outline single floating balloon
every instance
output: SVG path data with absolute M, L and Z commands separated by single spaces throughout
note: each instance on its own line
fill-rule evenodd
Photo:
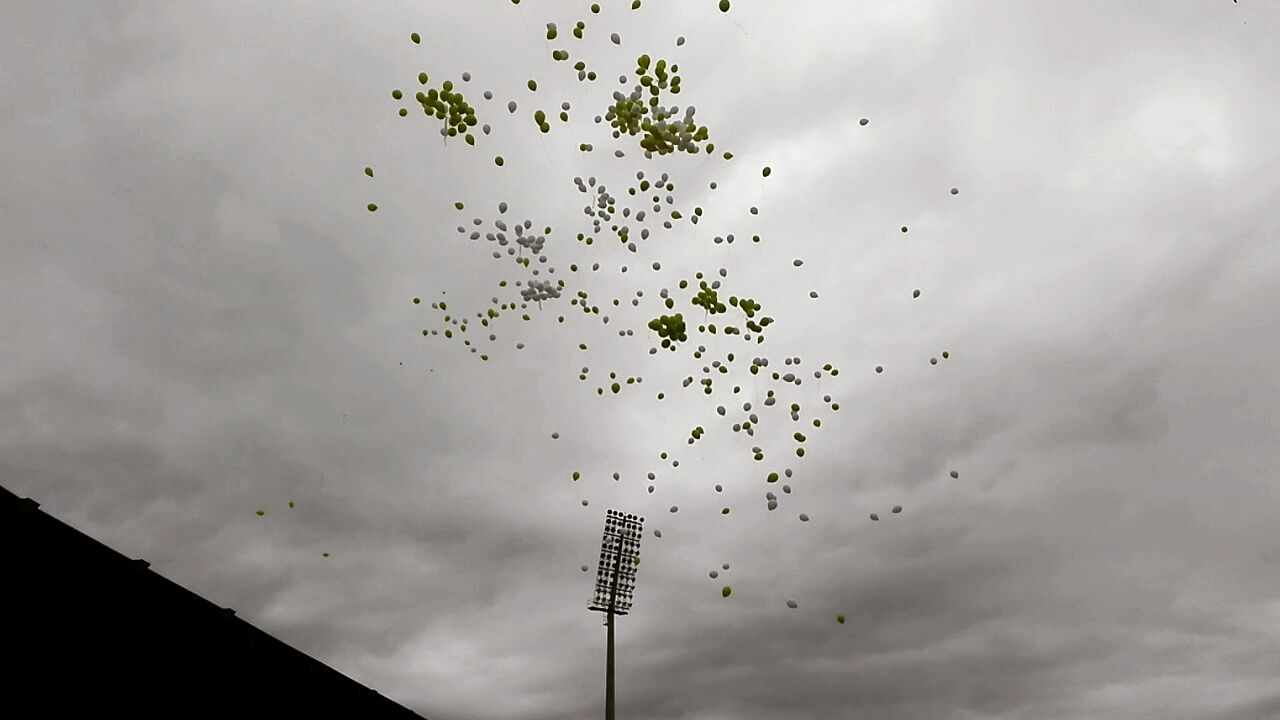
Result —
M 836 621 L 840 624 L 844 624 L 845 622 L 845 616 L 842 614 L 838 614 L 836 617 Z
M 372 177 L 374 176 L 374 172 L 372 168 L 370 167 L 366 167 L 364 168 L 364 172 L 368 177 Z
M 553 432 L 551 435 L 552 439 L 559 439 L 560 435 L 558 432 Z
M 957 195 L 959 191 L 957 187 L 952 187 L 950 191 L 951 195 Z
M 931 365 L 936 365 L 937 363 L 937 358 L 930 358 L 930 361 Z
M 660 530 L 654 530 L 654 536 L 658 538 L 662 538 L 662 534 Z
M 803 265 L 803 261 L 800 259 L 797 259 L 793 260 L 793 266 L 795 267 L 799 267 Z
M 589 503 L 588 504 L 588 500 L 585 499 L 581 501 L 582 506 L 586 507 Z
M 413 32 L 410 37 L 411 41 L 416 44 L 419 44 L 421 40 L 419 33 Z
M 321 557 L 328 558 L 330 557 L 330 553 L 328 552 L 323 552 Z
M 869 122 L 870 121 L 866 118 L 861 118 L 859 122 L 860 126 L 866 126 Z
M 891 513 L 897 514 L 902 512 L 902 506 L 900 505 L 895 505 L 892 509 Z
M 261 517 L 265 515 L 265 511 L 260 509 L 256 511 L 257 516 Z
M 581 571 L 584 572 L 588 572 L 589 569 L 587 565 L 583 564 L 585 565 L 581 565 Z
M 798 608 L 797 602 L 793 600 L 786 600 L 786 604 L 788 608 L 794 609 Z
M 874 521 L 878 521 L 879 517 L 877 513 L 871 513 L 869 517 L 870 517 L 870 519 Z
M 959 475 L 957 471 L 951 469 L 950 473 L 950 477 L 954 479 L 957 479 Z
M 949 352 L 944 350 L 941 354 L 944 360 L 949 358 Z
M 712 579 L 716 579 L 719 575 L 718 571 L 712 569 L 709 573 L 709 577 Z
M 291 500 L 287 502 L 290 509 L 294 508 L 295 504 L 294 501 Z
M 732 591 L 730 586 L 724 586 L 722 589 L 722 597 L 728 598 Z
M 913 298 L 917 298 L 920 296 L 921 292 L 919 289 L 914 289 L 912 295 Z
M 881 366 L 876 366 L 875 371 L 877 373 L 882 373 L 883 371 L 883 367 Z
M 367 206 L 367 210 L 370 212 L 374 212 L 378 209 L 377 205 L 373 203 L 369 203 Z
M 730 8 L 730 0 L 720 0 L 719 4 L 719 8 L 721 12 L 728 12 Z

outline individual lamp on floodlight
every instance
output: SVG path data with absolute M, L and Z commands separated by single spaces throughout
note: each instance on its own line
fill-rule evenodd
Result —
M 588 609 L 606 613 L 607 641 L 605 719 L 614 720 L 615 707 L 614 694 L 614 615 L 627 615 L 631 607 L 639 556 L 643 518 L 609 509 L 607 512 L 594 596 Z

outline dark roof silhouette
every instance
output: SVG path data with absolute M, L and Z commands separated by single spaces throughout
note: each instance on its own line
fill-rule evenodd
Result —
M 0 646 L 6 669 L 0 672 L 0 714 L 15 717 L 76 717 L 175 718 L 211 716 L 232 718 L 285 717 L 418 718 L 422 717 L 242 620 L 234 614 L 148 569 L 146 561 L 131 559 L 41 511 L 37 503 L 0 487 L 0 540 L 3 550 L 0 590 Z

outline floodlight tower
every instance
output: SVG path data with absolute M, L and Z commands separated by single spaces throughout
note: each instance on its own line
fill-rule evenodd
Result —
M 609 509 L 607 513 L 597 573 L 594 597 L 589 610 L 606 612 L 607 642 L 605 720 L 615 720 L 614 669 L 614 615 L 626 615 L 631 607 L 639 555 L 643 518 Z

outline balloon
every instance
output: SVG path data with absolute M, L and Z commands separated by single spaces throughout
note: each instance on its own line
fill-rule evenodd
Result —
M 419 44 L 421 40 L 419 33 L 415 32 L 410 35 L 412 43 Z
M 672 507 L 671 505 L 669 512 L 674 513 L 678 512 L 678 506 L 673 505 Z
M 588 500 L 585 499 L 581 501 L 583 507 L 588 506 Z
M 950 477 L 954 479 L 958 479 L 958 472 L 954 470 L 950 470 Z
M 558 432 L 553 432 L 551 435 L 552 439 L 559 439 L 560 435 Z
M 937 363 L 937 358 L 932 358 L 931 357 L 930 362 L 932 365 L 936 365 Z
M 794 261 L 793 259 L 793 264 L 795 267 L 799 267 L 803 265 L 803 261 L 799 259 L 795 259 Z
M 875 371 L 877 373 L 882 373 L 883 371 L 883 367 L 881 366 L 876 366 Z
M 662 534 L 660 530 L 654 530 L 654 536 L 658 538 L 662 538 Z
M 793 600 L 786 600 L 786 606 L 792 609 L 796 609 L 798 606 L 797 602 Z
M 610 37 L 611 41 L 616 45 L 620 45 L 621 39 L 618 33 L 612 33 Z
M 709 572 L 709 577 L 713 579 L 718 578 L 719 573 L 715 570 L 713 570 Z
M 260 509 L 256 511 L 256 515 L 260 517 L 265 515 L 265 511 Z
M 726 598 L 730 596 L 731 592 L 732 592 L 731 587 L 725 585 L 722 589 L 722 597 Z M 724 1 L 727 2 L 727 0 Z
M 809 520 L 809 516 L 804 513 L 799 514 L 799 518 L 802 522 L 806 522 Z
M 507 107 L 510 113 L 514 113 L 517 108 L 517 103 L 513 100 L 509 102 Z
M 870 519 L 874 521 L 878 521 L 879 520 L 879 516 L 875 513 L 871 513 L 870 515 Z
M 845 616 L 839 613 L 836 617 L 837 622 L 840 624 L 844 624 L 845 622 Z
M 864 126 L 868 124 L 869 120 L 867 118 L 863 118 L 859 120 L 860 125 Z
M 917 298 L 920 296 L 921 292 L 918 288 L 917 289 L 913 290 L 912 298 Z
M 900 505 L 895 505 L 892 509 L 892 513 L 898 514 L 897 513 L 902 513 L 902 506 Z
M 723 12 L 728 12 L 730 8 L 730 0 L 720 0 L 719 5 L 719 9 Z

